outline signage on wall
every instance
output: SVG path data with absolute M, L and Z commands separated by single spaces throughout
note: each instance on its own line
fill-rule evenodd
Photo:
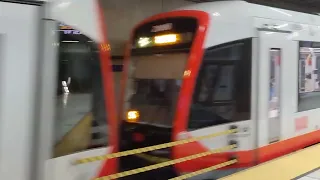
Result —
M 75 35 L 81 34 L 81 32 L 72 28 L 72 27 L 61 23 L 60 25 L 59 23 L 59 31 L 61 31 L 65 34 L 77 34 Z

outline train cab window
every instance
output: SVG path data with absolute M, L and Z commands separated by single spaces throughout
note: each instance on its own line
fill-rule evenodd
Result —
M 172 126 L 173 118 L 177 101 L 186 61 L 188 57 L 187 53 L 172 53 L 168 54 L 147 55 L 139 56 L 132 56 L 132 64 L 131 71 L 129 75 L 129 87 L 127 90 L 127 94 L 125 108 L 127 110 L 131 109 L 138 110 L 140 114 L 139 122 L 151 124 L 159 126 L 165 126 L 169 127 Z
M 196 83 L 195 92 L 193 96 L 193 102 L 191 106 L 189 118 L 189 129 L 195 129 L 210 126 L 228 123 L 250 119 L 251 97 L 251 39 L 249 39 L 226 44 L 211 48 L 206 49 Z

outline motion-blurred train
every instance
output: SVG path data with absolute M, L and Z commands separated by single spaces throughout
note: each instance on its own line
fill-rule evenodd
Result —
M 1 165 L 0 179 L 39 179 L 43 180 L 52 177 L 45 168 L 48 163 L 48 159 L 52 158 L 53 135 L 52 131 L 55 127 L 54 118 L 55 99 L 53 98 L 56 91 L 56 73 L 58 59 L 68 60 L 68 58 L 56 56 L 58 50 L 83 50 L 90 47 L 88 52 L 100 57 L 95 59 L 101 63 L 102 80 L 104 85 L 105 97 L 108 101 L 105 111 L 112 127 L 116 117 L 114 106 L 114 92 L 110 58 L 109 53 L 104 16 L 100 4 L 100 0 L 83 0 L 79 1 L 59 0 L 6 0 L 0 2 L 0 63 L 1 81 L 0 92 L 0 122 L 1 134 L 0 138 L 1 156 L 0 167 Z M 77 40 L 77 44 L 69 45 L 58 41 L 65 41 L 66 36 L 59 35 L 59 30 L 68 35 L 69 40 Z M 88 88 L 79 83 L 72 88 L 76 90 L 82 89 L 87 91 Z M 66 80 L 67 75 L 60 73 L 59 80 Z M 103 176 L 105 172 L 101 171 L 98 176 Z M 87 77 L 75 77 L 79 79 L 87 79 Z M 61 22 L 69 25 L 63 25 L 58 28 Z M 61 46 L 68 46 L 68 48 L 61 48 Z M 85 14 L 85 18 L 81 18 Z
M 131 39 L 126 52 L 122 85 L 123 90 L 120 104 L 121 130 L 120 136 L 112 142 L 119 142 L 120 150 L 134 149 L 194 137 L 220 132 L 236 127 L 237 133 L 149 152 L 145 155 L 169 159 L 176 159 L 226 146 L 231 142 L 237 142 L 237 148 L 230 151 L 211 155 L 177 164 L 169 168 L 156 170 L 162 175 L 149 177 L 147 173 L 129 176 L 133 179 L 168 179 L 179 174 L 191 172 L 224 162 L 236 157 L 239 162 L 223 170 L 234 170 L 240 168 L 247 168 L 320 142 L 320 90 L 319 86 L 320 76 L 320 53 L 320 19 L 318 15 L 309 14 L 248 3 L 243 1 L 220 1 L 191 5 L 174 11 L 162 13 L 146 19 L 136 26 L 132 32 Z M 119 171 L 131 169 L 157 163 L 137 156 L 120 158 Z

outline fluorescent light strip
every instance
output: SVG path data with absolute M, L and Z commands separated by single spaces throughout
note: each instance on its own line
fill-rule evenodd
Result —
M 76 43 L 80 41 L 78 41 L 61 41 L 64 43 Z

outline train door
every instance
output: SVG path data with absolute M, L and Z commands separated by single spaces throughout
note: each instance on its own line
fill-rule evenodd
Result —
M 258 115 L 258 138 L 259 145 L 264 145 L 279 141 L 281 138 L 281 132 L 283 116 L 282 113 L 282 106 L 281 106 L 283 98 L 282 88 L 283 84 L 282 80 L 284 59 L 288 56 L 290 52 L 287 46 L 288 42 L 287 37 L 288 33 L 284 32 L 266 31 L 264 30 L 259 32 L 259 74 L 260 72 L 258 84 L 259 88 L 258 102 L 259 100 Z
M 116 118 L 115 99 L 113 81 L 113 74 L 111 70 L 110 50 L 111 48 L 107 40 L 105 20 L 101 0 L 83 0 L 81 1 L 68 2 L 62 1 L 54 1 L 50 4 L 51 18 L 60 24 L 59 30 L 62 35 L 60 38 L 60 61 L 67 60 L 69 65 L 65 66 L 68 70 L 67 76 L 63 76 L 62 82 L 70 87 L 70 94 L 79 95 L 74 97 L 85 97 L 81 100 L 88 101 L 92 100 L 86 108 L 82 108 L 81 113 L 90 111 L 93 117 L 82 119 L 91 119 L 88 124 L 92 124 L 92 128 L 90 132 L 92 136 L 91 138 L 90 147 L 94 147 L 107 144 L 110 148 L 110 153 L 117 152 L 117 141 L 118 131 Z M 112 159 L 104 162 L 98 170 L 97 176 L 99 177 L 114 173 L 117 165 L 116 159 Z M 75 151 L 83 150 L 83 145 L 80 150 L 75 142 L 75 148 L 71 149 Z M 78 102 L 79 98 L 73 100 L 75 106 L 81 106 Z M 106 127 L 101 131 L 95 126 Z M 79 136 L 75 135 L 75 139 L 84 133 L 79 133 Z M 84 14 L 88 14 L 84 18 L 80 18 Z M 105 134 L 99 133 L 105 130 Z M 89 99 L 85 98 L 89 95 Z M 82 139 L 78 142 L 86 140 Z M 74 153 L 69 151 L 66 153 Z
M 42 180 L 46 177 L 57 177 L 53 170 L 60 167 L 47 168 L 46 162 L 51 156 L 52 148 L 55 144 L 53 134 L 54 126 L 59 123 L 54 123 L 55 100 L 53 97 L 56 92 L 56 80 L 58 59 L 71 59 L 71 57 L 57 57 L 57 50 L 85 50 L 80 41 L 88 41 L 82 38 L 77 42 L 59 42 L 58 32 L 79 37 L 79 32 L 92 40 L 92 43 L 86 43 L 98 48 L 97 55 L 101 64 L 105 102 L 107 105 L 105 109 L 110 123 L 111 139 L 110 144 L 113 151 L 117 150 L 116 116 L 114 102 L 113 78 L 111 73 L 108 43 L 106 39 L 105 23 L 98 1 L 89 0 L 75 1 L 48 1 L 34 0 L 30 1 L 17 0 L 0 1 L 0 21 L 2 25 L 0 29 L 0 150 L 0 179 Z M 87 82 L 87 78 L 77 71 L 78 82 Z M 59 29 L 59 23 L 67 24 L 76 29 Z M 113 169 L 102 168 L 98 174 L 102 176 Z M 78 83 L 77 89 L 88 89 L 86 83 Z M 65 81 L 69 74 L 61 73 L 60 80 Z M 68 69 L 65 63 L 61 63 L 62 69 Z M 57 94 L 68 93 L 67 88 Z M 85 58 L 81 56 L 73 56 L 74 59 Z M 78 48 L 64 48 L 65 46 L 72 47 Z M 61 85 L 68 85 L 70 81 Z M 111 163 L 116 161 L 107 161 Z

